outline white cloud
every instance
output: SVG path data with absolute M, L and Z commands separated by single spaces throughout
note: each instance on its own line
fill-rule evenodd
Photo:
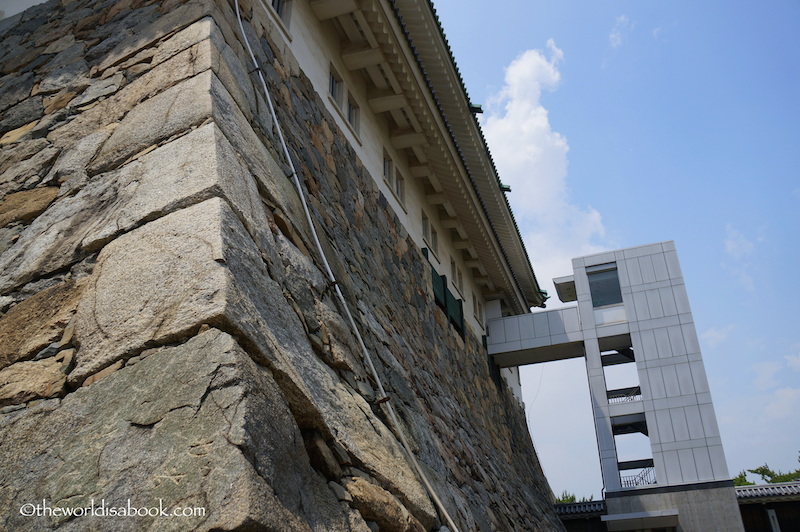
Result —
M 731 265 L 723 263 L 722 267 L 730 272 L 740 285 L 746 290 L 750 292 L 755 292 L 755 283 L 753 277 L 750 272 L 750 265 L 748 261 L 755 252 L 755 245 L 752 239 L 748 238 L 744 233 L 734 228 L 732 224 L 727 224 L 726 229 L 726 236 L 724 240 L 724 245 L 725 251 L 732 261 Z M 757 243 L 765 239 L 763 235 L 756 238 Z
M 775 387 L 779 384 L 776 378 L 776 374 L 781 370 L 783 365 L 779 362 L 775 361 L 766 361 L 755 364 L 751 367 L 755 374 L 754 384 L 756 389 L 760 391 L 767 390 Z
M 614 27 L 613 28 L 609 35 L 609 43 L 612 48 L 619 48 L 623 43 L 625 33 L 633 27 L 626 15 L 621 15 L 616 18 Z
M 732 224 L 728 224 L 726 228 L 727 235 L 724 242 L 726 253 L 734 259 L 740 260 L 750 255 L 754 252 L 754 244 L 741 232 L 733 228 Z
M 546 50 L 526 50 L 507 67 L 502 91 L 487 101 L 486 111 L 482 117 L 482 127 L 502 181 L 513 189 L 508 196 L 540 285 L 554 295 L 550 281 L 554 277 L 571 274 L 571 258 L 610 248 L 601 244 L 605 231 L 599 212 L 591 207 L 576 205 L 569 196 L 567 178 L 569 146 L 565 137 L 551 128 L 547 111 L 540 101 L 543 91 L 556 91 L 562 79 L 558 67 L 565 56 L 552 40 L 548 40 Z M 566 487 L 582 496 L 599 496 L 602 487 L 584 361 L 577 359 L 522 368 L 523 393 L 528 404 L 531 431 L 545 469 L 550 475 L 553 489 L 559 494 Z M 564 402 L 566 382 L 571 387 L 566 394 L 572 400 Z M 554 296 L 549 307 L 558 305 Z M 559 432 L 551 429 L 559 425 Z
M 784 357 L 789 367 L 797 371 L 800 371 L 800 353 L 795 355 L 787 355 Z
M 541 105 L 541 95 L 544 90 L 553 91 L 558 88 L 561 78 L 558 66 L 564 55 L 551 38 L 547 43 L 547 50 L 528 50 L 516 58 L 506 69 L 504 86 L 500 93 L 489 99 L 482 126 L 503 183 L 511 186 L 512 191 L 508 196 L 541 285 L 547 289 L 550 279 L 571 272 L 571 258 L 605 249 L 594 242 L 606 234 L 601 217 L 596 209 L 571 204 L 566 183 L 569 147 L 565 137 L 551 128 L 547 110 Z
M 722 328 L 712 328 L 707 330 L 700 335 L 702 340 L 711 347 L 715 347 L 721 344 L 729 338 L 731 334 L 737 327 L 733 324 L 732 324 Z
M 765 407 L 764 412 L 769 418 L 778 419 L 786 418 L 796 414 L 800 409 L 800 389 L 796 388 L 783 388 L 775 391 L 773 395 L 773 400 Z

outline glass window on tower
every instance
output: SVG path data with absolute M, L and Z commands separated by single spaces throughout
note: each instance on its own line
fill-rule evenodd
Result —
M 623 301 L 620 286 L 616 264 L 612 263 L 587 268 L 587 273 L 592 302 L 594 308 L 604 307 L 622 304 Z

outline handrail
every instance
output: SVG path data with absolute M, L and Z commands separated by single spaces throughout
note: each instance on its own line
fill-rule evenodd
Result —
M 635 475 L 620 476 L 621 486 L 624 488 L 629 487 L 633 487 L 656 484 L 655 471 L 653 466 L 642 469 L 639 473 Z
M 642 394 L 640 385 L 633 387 L 607 391 L 608 404 L 615 404 L 642 400 Z

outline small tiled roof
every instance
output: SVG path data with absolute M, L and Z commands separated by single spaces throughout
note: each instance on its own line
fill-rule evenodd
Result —
M 598 500 L 598 501 L 567 503 L 559 503 L 554 505 L 557 515 L 563 519 L 590 517 L 607 513 L 605 500 Z
M 737 498 L 741 504 L 751 502 L 766 502 L 766 500 L 800 500 L 800 481 L 793 482 L 757 485 L 737 486 L 736 491 Z

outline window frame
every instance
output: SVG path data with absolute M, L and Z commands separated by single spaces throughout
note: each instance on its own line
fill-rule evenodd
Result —
M 345 86 L 344 81 L 332 65 L 331 65 L 329 73 L 328 94 L 331 99 L 340 110 L 344 100 Z
M 623 301 L 617 263 L 607 263 L 586 268 L 587 281 L 589 286 L 591 300 L 593 309 L 599 309 L 623 305 Z

